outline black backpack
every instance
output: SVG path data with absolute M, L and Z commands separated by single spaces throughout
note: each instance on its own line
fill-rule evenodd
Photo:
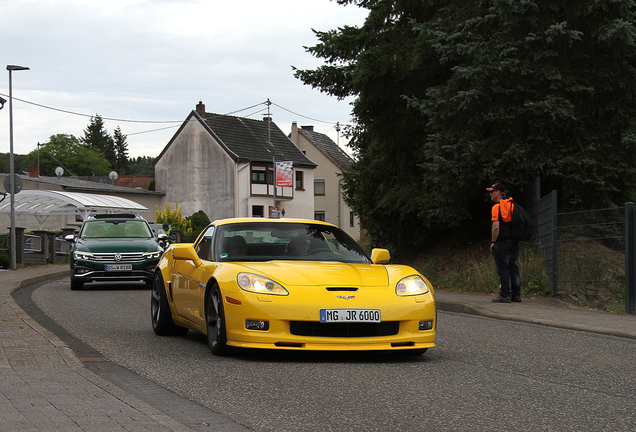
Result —
M 534 223 L 529 213 L 517 203 L 513 203 L 514 205 L 512 215 L 512 226 L 513 236 L 516 240 L 523 241 L 529 240 L 533 237 L 534 229 Z

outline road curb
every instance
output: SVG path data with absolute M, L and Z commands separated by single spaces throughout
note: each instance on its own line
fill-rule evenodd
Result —
M 634 334 L 615 329 L 600 328 L 578 324 L 577 325 L 550 320 L 530 318 L 516 315 L 509 315 L 496 313 L 488 311 L 479 307 L 470 306 L 460 303 L 453 302 L 437 301 L 436 304 L 438 310 L 442 311 L 466 314 L 480 316 L 495 319 L 538 325 L 569 330 L 580 331 L 604 335 L 631 339 L 636 341 L 636 337 Z
M 53 273 L 44 274 L 24 279 L 12 290 L 12 294 L 17 290 L 23 288 L 27 286 L 46 281 L 60 278 L 70 276 L 70 269 L 65 269 L 67 270 L 53 272 Z

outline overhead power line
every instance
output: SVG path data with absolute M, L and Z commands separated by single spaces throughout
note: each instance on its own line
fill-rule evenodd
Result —
M 36 103 L 13 97 L 13 99 L 18 101 L 32 105 L 51 110 L 73 115 L 85 117 L 94 117 L 94 115 L 91 115 L 79 113 L 61 109 L 48 106 Z M 141 123 L 182 123 L 182 121 L 155 121 L 139 120 L 135 120 L 119 119 L 100 116 L 104 120 L 116 121 L 120 122 Z M 0 95 L 9 97 L 1 93 L 0 93 Z
M 100 116 L 104 120 L 120 122 L 133 123 L 158 124 L 176 123 L 176 125 L 144 131 L 126 134 L 129 136 L 143 134 L 177 127 L 184 122 L 181 120 L 166 120 L 162 121 L 148 120 L 138 120 L 122 119 Z M 21 102 L 42 108 L 67 114 L 90 118 L 95 116 L 91 114 L 85 114 L 62 109 L 48 106 L 14 97 L 13 99 Z M 271 104 L 285 111 L 300 117 L 317 122 L 335 125 L 339 124 L 339 122 L 328 121 L 317 119 L 300 114 L 275 103 L 271 102 Z M 267 105 L 267 102 L 262 102 L 251 106 L 233 111 L 222 115 L 233 115 L 248 110 L 252 109 L 261 105 Z M 263 111 L 260 108 L 258 111 L 250 113 L 245 117 L 249 117 Z M 0 93 L 0 96 L 8 97 L 10 96 Z

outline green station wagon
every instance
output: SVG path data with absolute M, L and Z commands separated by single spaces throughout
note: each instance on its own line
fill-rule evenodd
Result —
M 70 252 L 71 284 L 71 290 L 81 290 L 86 282 L 99 281 L 145 281 L 149 288 L 152 284 L 154 270 L 163 252 L 156 239 L 154 234 L 146 220 L 140 216 L 129 214 L 101 214 L 89 216 L 84 222 L 77 235 L 70 235 L 64 238 L 72 243 Z

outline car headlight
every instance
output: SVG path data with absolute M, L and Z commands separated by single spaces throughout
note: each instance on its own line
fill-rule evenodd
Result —
M 262 294 L 283 295 L 289 295 L 288 291 L 283 286 L 268 278 L 262 276 L 246 273 L 239 273 L 237 277 L 237 281 L 240 288 L 246 291 Z
M 422 277 L 415 275 L 406 277 L 399 281 L 396 287 L 396 294 L 399 296 L 411 296 L 424 294 L 429 292 L 429 287 Z
M 143 258 L 146 259 L 155 259 L 160 257 L 161 256 L 161 252 L 160 251 L 157 251 L 153 252 L 147 252 L 143 254 Z
M 74 254 L 74 258 L 80 260 L 86 260 L 88 261 L 93 260 L 93 254 L 89 252 L 77 251 L 75 251 Z

